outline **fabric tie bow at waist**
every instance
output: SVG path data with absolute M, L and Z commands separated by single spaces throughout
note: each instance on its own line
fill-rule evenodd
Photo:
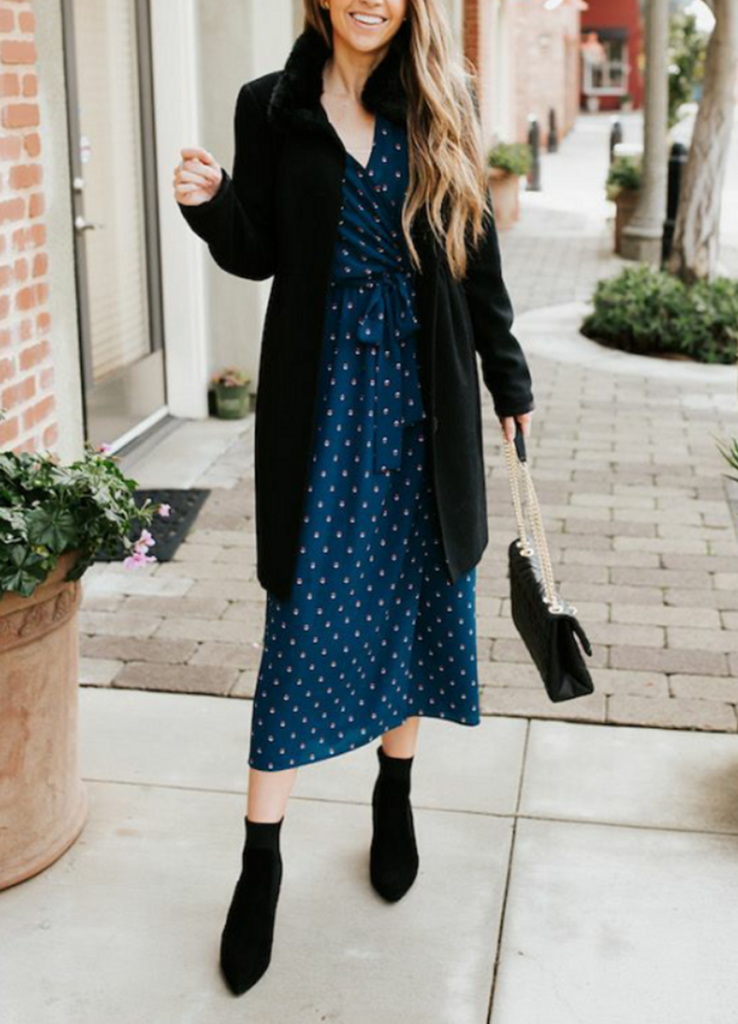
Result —
M 410 279 L 407 273 L 386 271 L 381 275 L 363 283 L 371 289 L 366 309 L 358 321 L 357 340 L 365 344 L 376 346 L 376 386 L 374 406 L 374 471 L 397 469 L 401 464 L 403 427 L 423 419 L 422 395 L 411 346 L 400 346 L 400 341 L 414 334 L 420 328 L 414 318 L 414 305 Z

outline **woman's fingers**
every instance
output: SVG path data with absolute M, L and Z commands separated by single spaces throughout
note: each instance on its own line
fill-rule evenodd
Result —
M 516 430 L 516 420 L 519 425 L 524 438 L 530 436 L 531 421 L 533 413 L 531 412 L 515 416 L 500 417 L 501 429 L 506 440 L 511 442 L 514 441 Z
M 207 201 L 215 195 L 222 180 L 222 169 L 212 155 L 201 147 L 185 147 L 181 149 L 182 159 L 174 170 L 173 183 L 176 201 L 188 200 L 187 205 L 196 205 Z
M 208 164 L 213 167 L 217 167 L 217 162 L 211 153 L 202 147 L 183 147 L 180 151 L 182 156 L 183 162 L 190 160 L 198 160 L 204 164 Z

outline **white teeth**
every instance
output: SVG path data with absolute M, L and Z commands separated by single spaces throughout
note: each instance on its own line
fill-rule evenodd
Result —
M 356 14 L 352 14 L 353 18 L 361 23 L 372 25 L 381 24 L 385 19 L 379 17 L 366 15 Z

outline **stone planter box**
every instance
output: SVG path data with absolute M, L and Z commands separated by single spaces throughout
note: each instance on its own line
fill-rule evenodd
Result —
M 0 889 L 4 889 L 37 874 L 61 856 L 79 835 L 88 816 L 87 792 L 78 774 L 78 672 L 79 658 L 77 614 L 82 594 L 81 580 L 64 583 L 63 578 L 78 558 L 77 551 L 61 556 L 54 570 L 29 598 L 7 592 L 0 600 Z
M 496 224 L 499 230 L 508 230 L 519 219 L 520 205 L 519 195 L 520 189 L 520 179 L 518 175 L 512 174 L 497 167 L 489 167 L 488 173 Z

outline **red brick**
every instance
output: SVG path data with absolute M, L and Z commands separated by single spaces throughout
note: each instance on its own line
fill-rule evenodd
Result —
M 28 214 L 30 218 L 36 218 L 45 212 L 45 201 L 44 194 L 41 192 L 32 193 L 29 199 L 29 207 Z
M 2 122 L 4 127 L 9 128 L 22 128 L 38 126 L 40 122 L 38 104 L 32 103 L 10 103 L 3 109 Z
M 26 211 L 26 205 L 23 198 L 18 197 L 0 203 L 0 224 L 10 221 L 18 221 L 22 219 Z
M 17 417 L 0 419 L 0 448 L 7 445 L 15 441 L 19 434 L 19 422 Z
M 28 370 L 49 358 L 50 354 L 50 346 L 48 341 L 45 340 L 21 351 L 19 359 L 20 368 L 23 372 Z
M 23 426 L 24 430 L 29 430 L 43 421 L 54 409 L 56 404 L 54 395 L 48 395 L 40 401 L 23 411 Z
M 42 436 L 42 443 L 45 449 L 52 448 L 57 442 L 59 434 L 58 424 L 55 422 L 44 429 Z
M 15 361 L 11 358 L 2 358 L 0 361 L 0 384 L 5 382 L 13 378 L 16 370 Z
M 33 398 L 36 392 L 36 382 L 34 376 L 28 376 L 22 380 L 4 389 L 0 394 L 0 408 L 9 409 L 22 402 Z
M 42 181 L 42 168 L 40 164 L 21 164 L 10 168 L 9 177 L 10 188 L 19 189 L 34 187 L 40 185 Z
M 10 39 L 0 41 L 0 61 L 4 64 L 36 64 L 36 50 L 34 42 Z
M 32 132 L 24 135 L 23 143 L 25 151 L 30 158 L 36 158 L 40 155 L 41 149 L 41 138 L 38 132 Z
M 20 78 L 18 74 L 9 72 L 0 74 L 0 97 L 8 97 L 20 95 Z
M 9 135 L 5 136 L 0 136 L 0 160 L 5 161 L 11 161 L 19 158 L 22 151 L 22 141 L 20 137 L 16 135 Z

